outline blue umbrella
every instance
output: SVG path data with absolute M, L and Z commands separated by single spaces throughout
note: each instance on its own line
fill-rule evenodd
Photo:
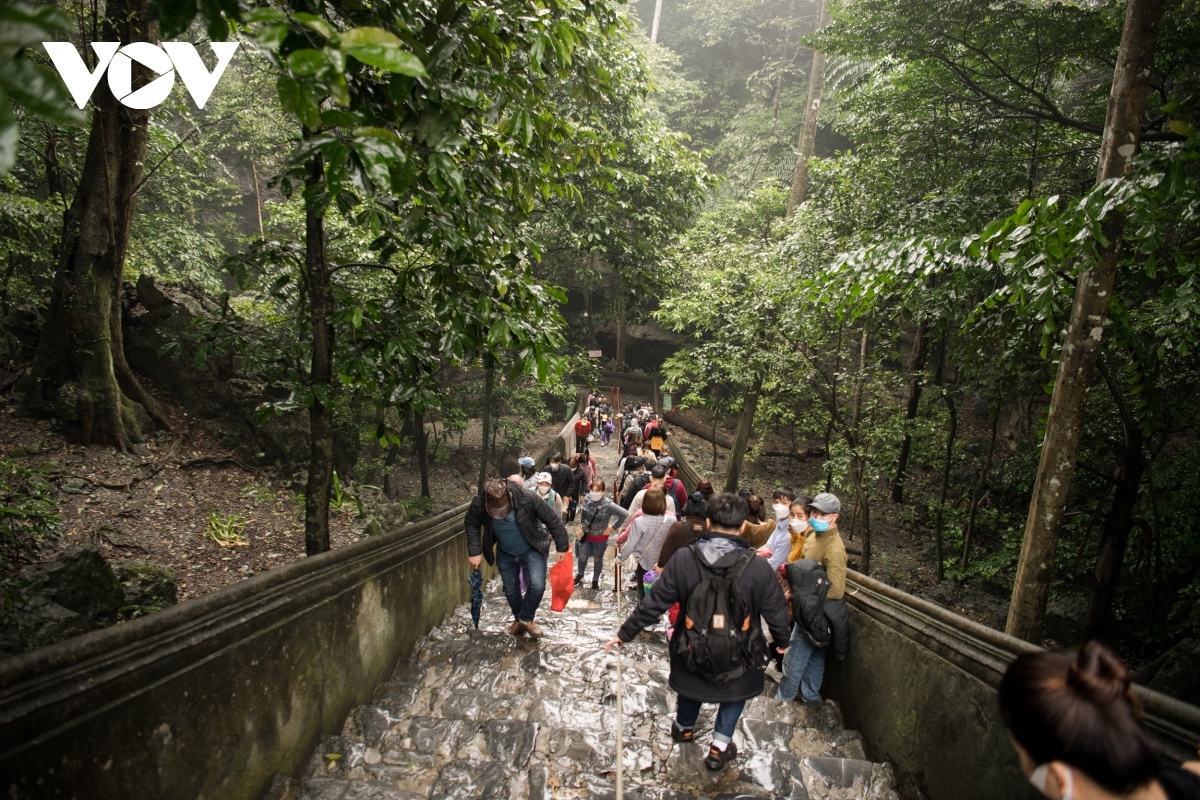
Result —
M 483 602 L 482 583 L 482 576 L 479 569 L 475 569 L 470 576 L 468 582 L 472 588 L 471 601 L 471 615 L 475 628 L 478 629 L 481 610 Z

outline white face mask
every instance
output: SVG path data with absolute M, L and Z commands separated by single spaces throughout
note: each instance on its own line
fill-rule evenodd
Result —
M 1047 764 L 1038 765 L 1028 779 L 1038 792 L 1048 797 L 1046 785 L 1049 772 L 1049 768 Z M 1060 800 L 1073 800 L 1073 780 L 1071 770 L 1065 769 L 1066 781 L 1066 785 Z
M 791 532 L 798 534 L 804 532 L 808 527 L 808 521 L 793 518 L 789 522 L 789 528 Z
M 604 496 L 602 492 L 588 492 L 587 499 L 592 502 L 597 502 L 601 500 Z
M 537 487 L 537 492 L 539 495 L 546 496 L 550 491 L 551 487 L 539 484 Z
M 790 514 L 790 506 L 778 503 L 773 505 L 776 520 L 782 520 L 787 519 Z

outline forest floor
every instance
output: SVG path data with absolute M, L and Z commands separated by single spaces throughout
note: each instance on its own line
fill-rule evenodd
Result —
M 290 478 L 244 464 L 216 444 L 201 421 L 167 405 L 173 431 L 157 431 L 144 444 L 144 454 L 126 455 L 106 446 L 85 446 L 69 442 L 46 421 L 21 416 L 14 396 L 0 397 L 0 454 L 43 476 L 62 521 L 23 562 L 8 565 L 13 573 L 32 561 L 46 561 L 70 546 L 94 543 L 106 559 L 144 559 L 174 571 L 179 601 L 201 595 L 304 556 L 303 498 L 293 490 Z M 444 448 L 430 468 L 431 505 L 405 502 L 410 510 L 425 505 L 431 515 L 467 502 L 473 493 L 480 449 L 480 423 L 473 420 L 453 450 Z M 330 513 L 331 547 L 341 547 L 365 537 L 355 502 L 349 501 Z M 404 456 L 395 467 L 400 502 L 420 497 L 420 479 L 415 460 Z M 529 452 L 539 454 L 562 428 L 561 419 L 539 426 L 528 444 Z M 208 534 L 211 528 L 241 523 L 244 545 L 222 546 Z
M 937 581 L 935 551 L 930 526 L 918 504 L 899 504 L 892 502 L 890 484 L 882 480 L 872 489 L 870 510 L 872 554 L 871 576 L 899 589 L 926 598 L 971 619 L 1001 631 L 1006 622 L 1010 587 L 977 578 L 959 584 L 949 580 Z M 770 505 L 770 493 L 779 485 L 810 496 L 824 489 L 823 457 L 803 458 L 761 457 L 744 462 L 740 485 L 754 488 Z M 716 446 L 716 466 L 713 470 L 713 444 L 674 425 L 672 432 L 684 449 L 689 462 L 720 490 L 727 467 L 729 450 Z M 1045 645 L 1070 643 L 1084 608 L 1077 597 L 1065 597 L 1051 602 Z M 862 524 L 854 520 L 853 497 L 842 493 L 843 513 L 838 523 L 848 549 L 851 568 L 861 569 Z M 991 431 L 964 421 L 960 426 L 960 437 L 987 445 Z M 790 450 L 792 444 L 781 437 L 768 437 L 768 448 Z M 999 543 L 986 541 L 976 543 L 979 553 Z M 929 471 L 916 463 L 909 469 L 915 474 Z M 799 442 L 797 447 L 820 446 L 822 442 Z M 1005 456 L 998 447 L 997 462 Z

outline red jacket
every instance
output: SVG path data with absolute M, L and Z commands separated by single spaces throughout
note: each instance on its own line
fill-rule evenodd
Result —
M 591 422 L 585 419 L 581 419 L 575 423 L 574 428 L 577 438 L 584 438 L 588 436 L 592 430 L 592 426 Z

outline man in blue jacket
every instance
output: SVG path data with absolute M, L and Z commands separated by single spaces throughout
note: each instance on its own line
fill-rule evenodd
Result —
M 465 516 L 464 526 L 470 563 L 476 570 L 483 559 L 497 566 L 502 578 L 505 595 L 514 616 L 514 622 L 505 630 L 515 637 L 523 632 L 538 640 L 545 632 L 533 621 L 545 591 L 551 538 L 559 555 L 569 550 L 568 535 L 561 517 L 541 498 L 510 481 L 492 480 L 486 483 L 484 492 L 474 498 Z M 523 596 L 520 587 L 520 572 L 523 567 L 528 574 L 528 587 Z

